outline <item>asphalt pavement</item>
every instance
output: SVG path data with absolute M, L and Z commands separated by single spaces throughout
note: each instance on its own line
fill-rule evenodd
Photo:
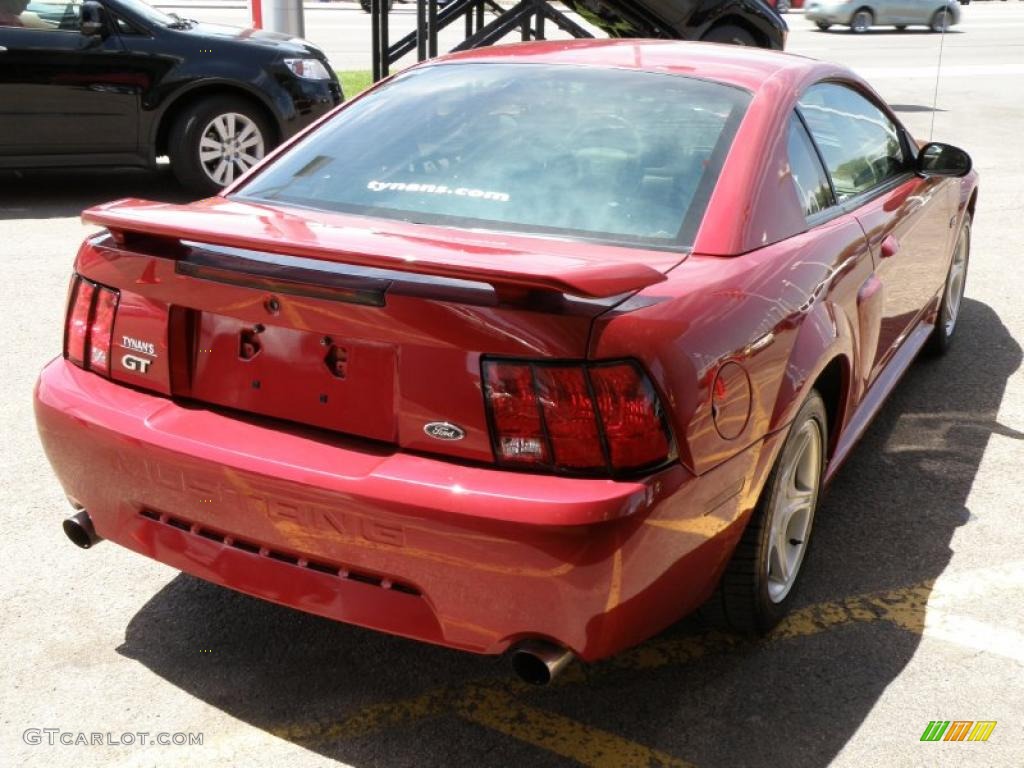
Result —
M 1024 764 L 1024 524 L 1024 376 L 1021 366 L 1024 337 L 1024 199 L 1019 178 L 1024 161 L 1024 3 L 975 2 L 964 8 L 964 24 L 944 37 L 922 32 L 823 33 L 793 14 L 789 50 L 854 65 L 871 80 L 919 138 L 935 137 L 967 148 L 982 176 L 965 303 L 955 348 L 947 358 L 915 363 L 824 498 L 796 612 L 766 639 L 754 641 L 720 633 L 693 617 L 633 650 L 592 666 L 577 665 L 549 689 L 528 689 L 512 679 L 503 663 L 389 637 L 302 614 L 211 586 L 107 543 L 89 552 L 73 548 L 59 528 L 68 506 L 37 442 L 30 394 L 37 371 L 60 350 L 66 286 L 76 248 L 88 230 L 76 217 L 89 204 L 126 196 L 185 200 L 168 173 L 106 172 L 0 173 L 0 254 L 5 273 L 0 289 L 8 340 L 0 345 L 0 425 L 5 461 L 0 507 L 7 510 L 0 544 L 3 664 L 0 669 L 0 765 L 21 766 L 433 766 L 882 766 L 1019 766 Z M 354 7 L 310 12 L 306 33 L 342 65 L 367 68 L 368 21 Z M 996 721 L 986 742 L 920 742 L 932 720 Z M 141 733 L 202 734 L 202 745 L 141 745 Z M 105 735 L 105 744 L 50 744 L 44 730 Z M 240 8 L 191 9 L 187 15 L 231 24 L 245 20 Z

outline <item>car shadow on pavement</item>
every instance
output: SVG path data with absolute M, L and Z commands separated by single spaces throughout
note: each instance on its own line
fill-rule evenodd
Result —
M 0 169 L 0 220 L 65 218 L 77 216 L 86 208 L 120 198 L 135 197 L 167 202 L 180 203 L 196 198 L 182 189 L 168 169 L 149 171 L 129 169 L 85 169 L 81 170 L 49 169 L 16 172 Z
M 1022 351 L 990 306 L 965 299 L 957 341 L 949 355 L 939 360 L 922 358 L 910 369 L 823 499 L 795 611 L 813 618 L 760 641 L 723 635 L 691 617 L 621 657 L 572 670 L 555 686 L 531 690 L 510 681 L 504 663 L 364 631 L 255 600 L 180 574 L 134 615 L 119 651 L 195 697 L 255 727 L 353 766 L 571 765 L 570 756 L 602 754 L 608 764 L 664 763 L 669 755 L 701 767 L 747 765 L 828 766 L 917 651 L 930 586 L 950 562 L 953 533 L 973 520 L 965 504 L 992 433 L 1024 439 L 996 421 L 1007 379 L 1021 365 Z M 903 623 L 865 619 L 855 611 L 843 622 L 814 620 L 815 607 L 842 604 L 855 595 L 889 594 L 913 587 L 918 598 L 900 606 Z M 898 737 L 916 743 L 926 723 L 898 721 Z M 207 744 L 217 744 L 218 733 L 207 733 Z

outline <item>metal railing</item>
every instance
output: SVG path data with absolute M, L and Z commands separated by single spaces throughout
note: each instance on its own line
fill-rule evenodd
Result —
M 545 0 L 521 0 L 511 7 L 504 7 L 494 0 L 453 0 L 441 9 L 438 0 L 417 0 L 416 7 L 417 20 L 416 29 L 394 43 L 390 42 L 388 0 L 370 0 L 373 71 L 374 82 L 388 76 L 391 66 L 415 49 L 418 62 L 438 55 L 438 33 L 460 19 L 464 21 L 464 40 L 451 50 L 458 51 L 492 44 L 518 30 L 523 41 L 545 39 L 545 25 L 549 21 L 575 38 L 593 37 L 589 32 Z M 487 20 L 487 13 L 492 15 L 491 21 Z

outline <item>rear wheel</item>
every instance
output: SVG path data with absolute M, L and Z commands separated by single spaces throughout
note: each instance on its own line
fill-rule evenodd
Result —
M 861 8 L 855 12 L 851 19 L 850 26 L 851 31 L 858 34 L 866 32 L 873 25 L 873 14 L 868 8 Z
M 271 147 L 273 134 L 270 124 L 260 109 L 244 99 L 233 97 L 210 97 L 190 106 L 178 117 L 171 130 L 169 141 L 172 170 L 182 185 L 192 191 L 205 196 L 214 195 L 260 161 Z
M 797 414 L 762 492 L 762 496 L 725 572 L 719 589 L 723 619 L 734 630 L 751 633 L 765 633 L 775 626 L 787 612 L 808 547 L 825 467 L 827 439 L 827 419 L 823 399 L 813 390 Z
M 962 226 L 956 243 L 939 310 L 935 327 L 928 341 L 927 350 L 932 354 L 938 356 L 944 355 L 950 349 L 958 321 L 963 298 L 970 253 L 971 218 L 967 216 Z
M 714 27 L 707 32 L 701 40 L 716 43 L 722 43 L 743 46 L 756 47 L 756 42 L 752 35 L 746 30 L 740 27 L 733 25 L 725 24 Z
M 791 4 L 790 0 L 778 0 L 776 7 L 776 9 L 780 14 L 787 13 L 791 10 Z
M 902 24 L 896 24 L 898 25 L 894 25 L 896 30 L 898 31 L 902 31 L 906 30 L 907 26 L 908 25 Z
M 930 28 L 933 32 L 940 33 L 948 30 L 952 24 L 952 14 L 946 9 L 939 9 L 933 16 L 930 23 Z
M 818 21 L 820 22 L 816 22 L 816 25 L 819 30 L 825 31 L 831 28 L 832 24 L 827 22 L 822 22 Z

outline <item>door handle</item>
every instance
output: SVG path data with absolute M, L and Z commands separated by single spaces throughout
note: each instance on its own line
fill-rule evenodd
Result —
M 881 258 L 888 258 L 893 256 L 900 250 L 900 244 L 897 238 L 892 235 L 888 235 L 882 242 L 880 252 L 881 250 Z

